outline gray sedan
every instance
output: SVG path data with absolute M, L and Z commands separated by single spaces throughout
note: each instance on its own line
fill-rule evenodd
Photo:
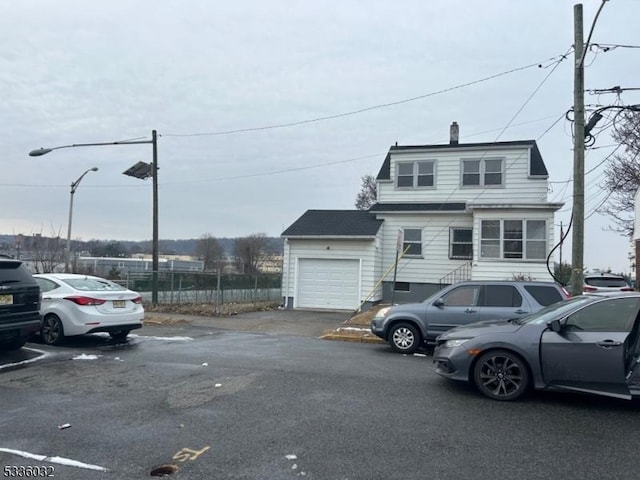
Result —
M 640 359 L 639 330 L 640 294 L 636 293 L 585 295 L 552 305 L 533 314 L 519 319 L 481 322 L 455 328 L 438 337 L 433 357 L 437 373 L 449 379 L 471 382 L 485 395 L 495 400 L 514 400 L 531 388 L 542 390 L 571 391 L 629 399 L 640 397 Z

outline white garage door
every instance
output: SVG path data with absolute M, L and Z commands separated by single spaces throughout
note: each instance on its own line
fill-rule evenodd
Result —
M 297 308 L 346 309 L 352 310 L 359 306 L 359 260 L 311 259 L 299 259 L 298 263 Z

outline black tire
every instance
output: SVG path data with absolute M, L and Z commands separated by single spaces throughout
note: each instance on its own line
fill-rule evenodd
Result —
M 109 334 L 113 340 L 120 341 L 121 341 L 125 340 L 130 332 L 130 330 L 128 329 L 124 329 L 122 330 L 118 330 L 109 332 Z
M 406 323 L 398 323 L 392 326 L 388 335 L 388 342 L 396 352 L 406 354 L 413 354 L 422 344 L 422 337 L 417 327 L 410 323 Z
M 474 383 L 481 393 L 490 398 L 495 400 L 508 401 L 517 399 L 527 391 L 530 383 L 530 376 L 526 363 L 518 354 L 505 350 L 493 350 L 485 353 L 480 356 L 474 367 L 473 374 Z
M 63 325 L 60 319 L 57 315 L 51 313 L 44 316 L 40 334 L 43 342 L 48 345 L 58 345 L 62 343 L 65 337 Z
M 0 344 L 0 349 L 4 350 L 9 351 L 17 350 L 21 348 L 25 345 L 27 341 L 27 337 L 17 336 L 11 339 Z

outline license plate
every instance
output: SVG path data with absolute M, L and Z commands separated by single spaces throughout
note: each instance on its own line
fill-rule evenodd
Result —
M 113 303 L 113 307 L 116 308 L 125 308 L 125 300 L 114 300 Z
M 13 303 L 13 295 L 0 295 L 0 305 L 14 304 Z

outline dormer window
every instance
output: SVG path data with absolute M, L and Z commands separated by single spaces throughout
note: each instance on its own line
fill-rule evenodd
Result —
M 435 161 L 431 160 L 429 161 L 399 162 L 397 165 L 396 188 L 417 188 L 434 187 L 435 183 Z
M 462 186 L 483 186 L 487 187 L 492 186 L 504 186 L 503 159 L 466 159 L 462 160 Z

